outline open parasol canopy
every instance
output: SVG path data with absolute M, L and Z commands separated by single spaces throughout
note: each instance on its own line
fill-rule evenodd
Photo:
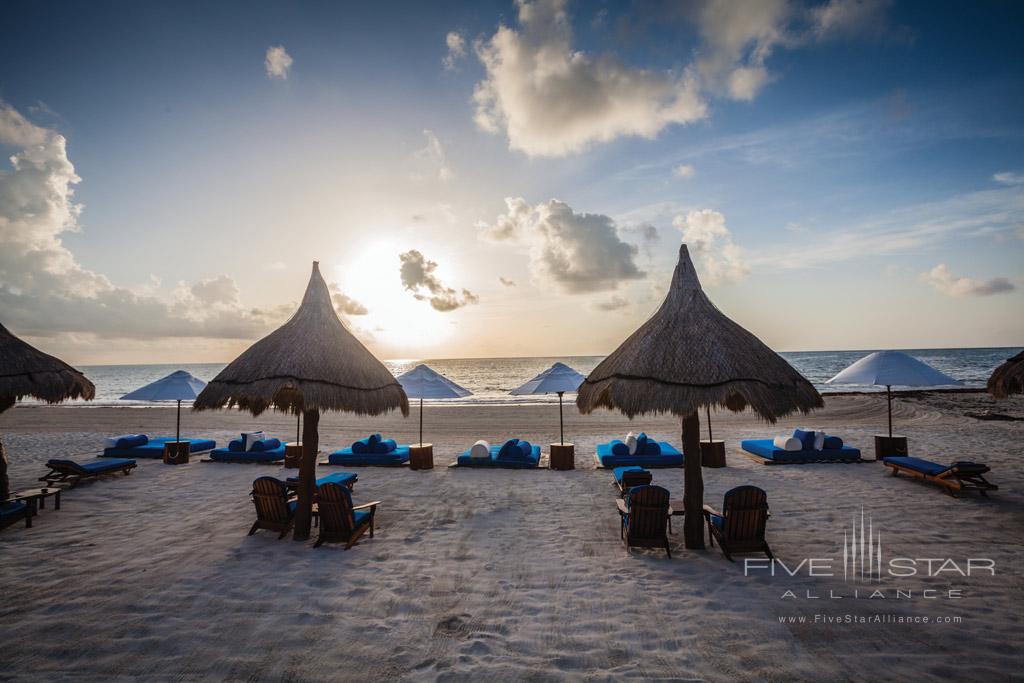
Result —
M 319 444 L 318 424 L 321 411 L 342 411 L 365 415 L 375 415 L 396 409 L 408 416 L 408 400 L 402 387 L 390 372 L 343 324 L 335 311 L 327 285 L 315 261 L 305 294 L 297 311 L 284 325 L 251 346 L 216 376 L 196 399 L 193 409 L 200 410 L 236 407 L 257 415 L 272 407 L 283 412 L 301 412 L 303 416 L 303 455 L 300 468 L 299 507 L 296 516 L 294 538 L 303 540 L 309 537 L 316 462 Z
M 557 393 L 559 400 L 560 434 L 560 444 L 564 444 L 563 394 L 576 392 L 585 377 L 570 367 L 560 362 L 556 362 L 552 366 L 521 386 L 511 391 L 511 395 L 529 395 Z
M 471 391 L 460 386 L 424 364 L 420 364 L 396 378 L 405 391 L 407 397 L 420 400 L 419 411 L 419 445 L 423 445 L 423 399 L 450 399 L 466 397 L 472 395 Z
M 194 401 L 205 387 L 206 382 L 183 370 L 178 370 L 165 377 L 153 382 L 122 396 L 121 400 L 155 401 L 177 401 L 176 436 L 176 441 L 180 441 L 181 401 Z
M 699 408 L 715 405 L 739 412 L 748 407 L 769 423 L 795 411 L 807 412 L 824 404 L 816 389 L 784 359 L 714 306 L 702 289 L 687 249 L 683 244 L 665 301 L 653 316 L 592 371 L 580 387 L 576 404 L 584 414 L 603 407 L 618 410 L 630 417 L 650 413 L 669 413 L 681 416 L 685 459 L 685 536 L 687 548 L 704 548 L 702 525 L 703 485 L 700 457 Z

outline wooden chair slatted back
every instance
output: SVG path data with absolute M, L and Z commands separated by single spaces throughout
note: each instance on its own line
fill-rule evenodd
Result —
M 730 490 L 725 494 L 722 513 L 724 518 L 722 531 L 725 538 L 730 541 L 752 541 L 764 539 L 765 530 L 768 513 L 767 494 L 762 489 L 752 486 L 741 486 Z
M 659 486 L 647 485 L 629 489 L 628 500 L 629 517 L 627 531 L 628 536 L 632 538 L 651 539 L 663 539 L 666 535 L 667 531 L 669 500 L 669 491 Z
M 290 515 L 288 505 L 288 490 L 286 485 L 278 479 L 271 477 L 260 477 L 253 482 L 253 489 L 252 496 L 258 520 L 279 524 L 284 524 L 288 522 Z
M 327 483 L 318 487 L 317 497 L 321 528 L 323 532 L 348 534 L 353 531 L 355 525 L 351 495 L 348 489 L 335 483 Z

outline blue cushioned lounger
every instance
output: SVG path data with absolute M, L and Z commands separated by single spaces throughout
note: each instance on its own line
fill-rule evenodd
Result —
M 175 441 L 174 437 L 169 436 L 151 439 L 144 445 L 132 448 L 107 448 L 102 452 L 102 457 L 122 457 L 159 459 L 163 457 L 164 443 L 168 441 Z M 215 441 L 206 439 L 180 439 L 190 442 L 190 453 L 196 453 L 213 450 L 216 446 Z
M 26 519 L 26 527 L 31 527 L 31 520 L 28 513 L 28 506 L 26 502 L 22 501 L 12 501 L 10 502 L 0 503 L 0 529 L 8 526 L 21 519 Z
M 541 448 L 537 445 L 531 445 L 531 453 L 529 457 L 515 458 L 505 458 L 499 459 L 498 455 L 502 447 L 502 443 L 490 446 L 490 456 L 487 460 L 482 458 L 476 459 L 470 458 L 470 450 L 464 451 L 457 459 L 457 466 L 474 467 L 488 467 L 514 469 L 530 469 L 539 467 Z
M 328 483 L 332 483 L 351 488 L 357 482 L 358 474 L 349 472 L 337 472 L 317 479 L 316 486 L 318 487 Z M 298 485 L 299 477 L 288 477 L 285 482 L 290 485 Z
M 977 490 L 983 495 L 987 495 L 987 491 L 996 491 L 999 487 L 989 481 L 983 476 L 991 470 L 986 464 L 967 461 L 957 461 L 947 466 L 920 458 L 905 456 L 890 456 L 883 458 L 883 463 L 892 470 L 893 477 L 902 474 L 943 486 L 952 495 L 964 490 Z
M 98 460 L 82 464 L 66 459 L 51 459 L 45 464 L 51 469 L 48 473 L 38 479 L 49 484 L 66 483 L 73 487 L 80 481 L 105 475 L 120 472 L 127 474 L 138 465 L 134 459 L 112 458 L 105 461 Z
M 232 451 L 226 448 L 212 450 L 209 456 L 211 460 L 221 462 L 244 463 L 262 463 L 282 461 L 285 456 L 285 445 L 283 442 L 278 448 L 266 451 Z
M 387 453 L 353 453 L 350 447 L 337 450 L 331 453 L 326 464 L 344 466 L 395 466 L 407 463 L 410 455 L 410 449 L 408 445 L 399 445 L 396 449 Z
M 659 455 L 636 454 L 632 455 L 613 455 L 611 443 L 603 443 L 597 445 L 596 459 L 600 467 L 613 468 L 628 466 L 637 466 L 648 468 L 681 467 L 684 461 L 683 454 L 670 444 L 666 442 L 658 442 L 661 451 Z
M 837 449 L 789 451 L 779 449 L 774 446 L 773 439 L 758 439 L 756 440 L 743 440 L 740 445 L 743 450 L 767 461 L 780 464 L 787 463 L 830 462 L 854 462 L 860 460 L 861 452 L 857 449 L 845 445 Z

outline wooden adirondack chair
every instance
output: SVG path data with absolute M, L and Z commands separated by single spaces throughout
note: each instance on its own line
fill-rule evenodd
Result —
M 257 517 L 248 534 L 252 535 L 259 529 L 264 529 L 280 532 L 279 539 L 284 537 L 293 527 L 295 510 L 296 506 L 290 497 L 288 488 L 285 483 L 273 477 L 266 476 L 256 479 L 253 483 L 253 490 L 251 494 L 256 510 Z
M 765 537 L 766 522 L 770 514 L 765 491 L 755 486 L 746 485 L 734 488 L 725 493 L 721 515 L 709 505 L 704 505 L 704 516 L 706 520 L 712 547 L 717 539 L 725 557 L 731 561 L 733 553 L 763 552 L 770 558 L 774 558 Z
M 642 485 L 631 488 L 622 499 L 616 500 L 621 519 L 620 535 L 628 548 L 633 547 L 663 548 L 671 559 L 668 535 L 668 528 L 672 512 L 669 502 L 670 493 L 667 489 L 652 485 Z
M 374 535 L 374 520 L 376 508 L 381 502 L 377 501 L 353 507 L 350 489 L 335 483 L 325 483 L 317 488 L 317 501 L 320 519 L 319 536 L 313 547 L 318 547 L 325 543 L 345 543 L 345 550 L 350 549 L 367 530 L 371 539 Z

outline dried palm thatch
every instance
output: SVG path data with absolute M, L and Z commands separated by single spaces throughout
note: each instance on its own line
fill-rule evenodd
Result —
M 753 335 L 720 312 L 703 292 L 686 247 L 681 245 L 679 259 L 667 297 L 657 312 L 590 373 L 579 389 L 576 405 L 584 414 L 601 407 L 619 410 L 630 417 L 648 413 L 669 413 L 681 416 L 689 415 L 704 406 L 721 406 L 733 411 L 741 411 L 748 407 L 769 422 L 795 411 L 808 412 L 823 405 L 822 398 L 812 385 L 787 362 Z
M 194 401 L 193 410 L 200 410 L 236 407 L 258 415 L 270 408 L 303 414 L 302 455 L 299 477 L 299 504 L 296 514 L 293 536 L 297 540 L 306 540 L 310 533 L 316 461 L 319 447 L 318 423 L 321 411 L 343 411 L 372 416 L 398 408 L 408 417 L 408 399 L 400 383 L 344 326 L 335 312 L 328 288 L 314 261 L 310 279 L 300 307 L 284 325 L 249 348 L 215 377 Z
M 92 399 L 95 394 L 95 386 L 77 370 L 60 360 L 40 351 L 17 337 L 0 324 L 0 412 L 7 410 L 23 397 L 30 396 L 51 403 L 57 403 L 67 399 Z
M 681 246 L 669 293 L 657 312 L 591 372 L 578 390 L 577 405 L 582 414 L 601 407 L 619 410 L 629 417 L 649 413 L 670 413 L 682 417 L 682 436 L 684 455 L 684 535 L 686 548 L 697 549 L 705 547 L 702 524 L 703 486 L 698 409 L 716 404 L 737 412 L 749 407 L 768 422 L 797 410 L 807 412 L 824 404 L 815 388 L 783 359 L 754 336 L 720 312 L 704 294 L 685 245 Z
M 993 373 L 987 383 L 987 390 L 994 398 L 1003 399 L 1013 394 L 1024 394 L 1024 350 L 999 366 Z
M 257 416 L 270 407 L 287 412 L 316 411 L 343 411 L 374 416 L 397 408 L 408 416 L 408 400 L 400 384 L 381 362 L 370 353 L 344 326 L 335 312 L 327 286 L 314 261 L 311 277 L 299 309 L 282 327 L 255 343 L 217 375 L 194 401 L 194 410 L 200 410 L 238 407 Z

